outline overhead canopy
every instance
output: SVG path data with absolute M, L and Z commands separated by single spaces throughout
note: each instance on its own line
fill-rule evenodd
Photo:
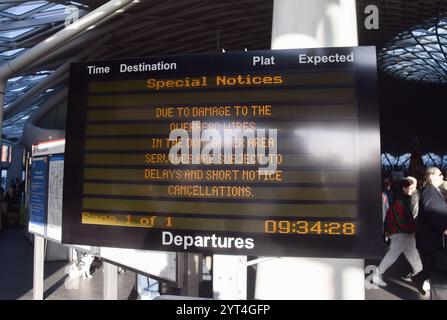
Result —
M 108 21 L 89 31 L 93 36 L 76 44 L 67 44 L 60 54 L 55 54 L 47 61 L 32 66 L 20 77 L 15 77 L 8 82 L 5 104 L 7 106 L 19 96 L 28 91 L 34 85 L 30 81 L 33 77 L 47 75 L 69 58 L 94 45 L 98 47 L 94 51 L 84 57 L 84 60 L 92 60 L 183 53 L 214 52 L 224 49 L 228 51 L 266 49 L 270 48 L 271 22 L 273 1 L 253 0 L 236 0 L 218 1 L 191 0 L 159 1 L 145 0 L 129 10 L 118 14 Z M 9 59 L 16 56 L 63 28 L 67 17 L 72 12 L 70 8 L 76 7 L 80 17 L 108 1 L 18 1 L 0 5 L 0 16 L 5 9 L 19 14 L 8 19 L 14 19 L 27 26 L 37 24 L 37 19 L 45 13 L 51 17 L 37 29 L 27 30 L 27 33 L 16 35 L 17 31 L 8 31 L 12 24 L 0 22 L 0 41 L 2 30 L 17 37 L 5 40 L 6 45 L 3 56 Z M 41 105 L 45 97 L 36 97 L 25 110 L 21 110 L 18 114 L 6 114 L 2 134 L 9 141 L 20 141 L 23 125 L 33 111 Z M 65 76 L 56 87 L 65 86 L 67 80 Z M 8 51 L 12 48 L 19 49 L 23 51 Z M 23 42 L 16 42 L 22 38 Z

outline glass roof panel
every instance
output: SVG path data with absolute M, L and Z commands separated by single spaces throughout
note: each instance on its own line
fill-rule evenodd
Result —
M 41 79 L 46 77 L 49 76 L 44 74 L 42 75 L 33 76 L 29 77 L 29 80 L 33 81 Z
M 20 16 L 31 11 L 43 6 L 44 5 L 48 4 L 48 2 L 46 1 L 29 1 L 27 2 L 17 6 L 11 7 L 2 11 L 18 16 Z
M 409 163 L 411 159 L 411 154 L 408 153 L 400 155 L 393 156 L 389 154 L 381 153 L 381 161 L 382 165 L 387 166 L 389 170 L 390 167 L 397 166 L 402 168 L 408 170 L 409 166 Z M 441 155 L 433 153 L 422 153 L 422 159 L 423 163 L 426 167 L 433 166 L 437 166 L 441 168 L 441 169 L 445 169 L 447 165 L 447 155 Z M 388 161 L 388 157 L 392 161 L 390 162 Z
M 15 49 L 1 52 L 0 55 L 9 57 L 14 55 L 26 49 L 24 48 L 17 48 L 19 49 Z
M 31 28 L 23 28 L 6 31 L 1 31 L 0 33 L 0 37 L 4 37 L 9 39 L 13 39 L 30 31 L 34 29 L 34 27 L 29 27 Z
M 45 36 L 51 36 L 52 32 L 57 32 L 64 25 L 66 16 L 65 9 L 68 5 L 74 5 L 79 7 L 81 17 L 88 12 L 84 9 L 88 7 L 87 6 L 67 1 L 16 1 L 2 1 L 2 14 L 0 17 L 0 42 L 2 50 L 0 48 L 0 64 L 6 60 L 12 59 L 26 52 L 30 47 L 35 45 L 36 41 L 30 40 L 36 37 L 37 40 L 41 32 L 47 32 Z M 52 73 L 52 70 L 42 70 L 32 74 L 16 76 L 8 80 L 6 86 L 4 102 L 5 107 L 13 105 L 14 101 L 37 84 L 43 81 L 48 75 Z M 7 118 L 3 123 L 3 127 L 8 129 L 3 131 L 3 135 L 10 137 L 21 136 L 23 128 L 23 124 L 28 116 L 46 99 L 46 95 L 51 94 L 51 89 L 44 92 L 30 101 L 25 111 Z M 13 29 L 12 25 L 17 24 L 21 26 Z
M 447 83 L 447 76 L 445 69 L 447 62 L 446 51 L 447 53 L 447 38 L 443 35 L 447 34 L 447 25 L 445 21 L 447 17 L 440 19 L 434 19 L 427 21 L 421 26 L 417 26 L 412 30 L 403 32 L 391 40 L 379 54 L 379 64 L 384 71 L 393 76 L 407 80 L 423 82 Z M 436 30 L 438 35 L 436 37 Z
M 12 92 L 17 92 L 22 91 L 28 87 L 26 86 L 22 86 L 24 87 L 21 87 L 9 90 Z
M 406 163 L 409 159 L 411 156 L 410 152 L 402 155 L 397 158 L 396 163 L 398 165 L 402 165 Z
M 424 30 L 415 30 L 413 31 L 412 32 L 413 36 L 417 37 L 420 36 L 424 36 L 426 35 L 426 31 Z
M 420 58 L 424 58 L 422 59 L 429 58 L 430 58 L 430 55 L 426 52 L 419 52 L 421 53 L 417 53 L 417 56 Z
M 432 56 L 436 59 L 440 61 L 446 61 L 446 58 L 444 54 L 440 52 L 434 52 L 436 53 L 432 53 Z
M 11 78 L 7 81 L 10 82 L 14 82 L 21 79 L 22 77 L 23 79 L 23 76 L 19 76 L 17 77 Z
M 60 4 L 56 4 L 49 8 L 47 8 L 41 11 L 44 12 L 58 10 L 65 10 L 66 6 Z
M 381 161 L 383 165 L 391 165 L 385 155 L 386 154 L 382 154 L 381 157 Z

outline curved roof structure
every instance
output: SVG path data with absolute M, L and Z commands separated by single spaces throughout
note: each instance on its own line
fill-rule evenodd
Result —
M 379 55 L 379 63 L 382 69 L 392 76 L 406 80 L 433 83 L 447 83 L 447 13 L 446 16 L 428 20 L 422 24 L 417 26 L 410 30 L 402 32 L 391 40 L 381 51 Z
M 43 100 L 41 94 L 28 103 L 28 108 L 14 106 L 13 111 L 7 107 L 32 87 L 35 81 L 39 81 L 72 57 L 76 60 L 93 60 L 184 53 L 214 52 L 223 50 L 245 50 L 268 49 L 270 44 L 273 1 L 257 0 L 236 0 L 216 1 L 194 0 L 168 0 L 164 1 L 144 0 L 128 10 L 117 14 L 92 30 L 81 35 L 71 43 L 64 46 L 49 58 L 37 62 L 19 75 L 8 81 L 3 136 L 12 141 L 20 140 L 22 125 Z M 0 25 L 0 59 L 11 59 L 63 28 L 67 17 L 75 13 L 80 17 L 106 2 L 101 0 L 90 1 L 16 1 L 0 5 L 0 16 L 8 16 Z M 51 94 L 51 89 L 66 84 L 67 76 L 60 79 L 44 92 Z
M 445 0 L 356 0 L 357 5 L 359 38 L 360 45 L 375 45 L 381 48 L 390 40 L 400 33 L 411 29 L 415 26 L 423 23 L 424 21 L 441 16 L 447 12 L 447 1 Z M 379 11 L 379 29 L 367 30 L 364 26 L 364 20 L 360 18 L 365 16 L 364 9 L 369 5 L 376 5 Z

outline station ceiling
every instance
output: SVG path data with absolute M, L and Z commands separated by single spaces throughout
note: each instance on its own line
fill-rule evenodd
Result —
M 359 45 L 375 45 L 381 48 L 389 41 L 400 33 L 409 30 L 422 23 L 435 17 L 441 17 L 447 15 L 447 0 L 356 0 L 357 6 L 357 12 L 358 18 L 365 17 L 364 9 L 369 5 L 376 5 L 379 10 L 379 29 L 375 30 L 368 30 L 364 27 L 364 23 L 363 19 L 358 19 L 359 41 Z

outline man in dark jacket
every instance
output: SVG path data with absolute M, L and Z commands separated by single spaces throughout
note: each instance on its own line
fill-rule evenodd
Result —
M 430 278 L 434 256 L 443 246 L 443 234 L 447 229 L 447 202 L 438 187 L 443 183 L 443 176 L 440 170 L 436 166 L 426 170 L 419 205 L 419 213 L 416 236 L 416 244 L 420 254 L 423 266 L 423 271 L 418 274 L 412 279 L 417 289 L 424 294 L 425 292 L 422 288 L 424 281 Z

